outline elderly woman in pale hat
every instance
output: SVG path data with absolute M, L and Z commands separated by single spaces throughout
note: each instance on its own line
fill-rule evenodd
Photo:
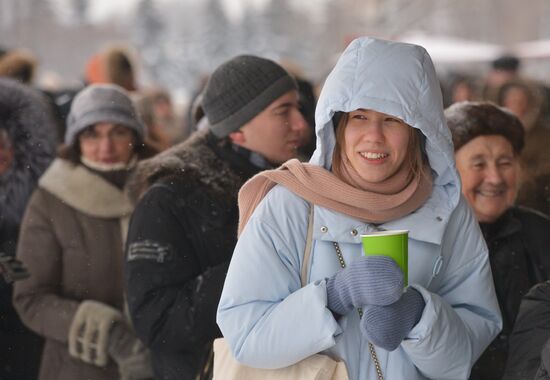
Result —
M 31 197 L 22 225 L 17 255 L 33 275 L 15 286 L 14 304 L 25 324 L 46 339 L 40 374 L 40 380 L 89 379 L 140 379 L 149 377 L 147 352 L 143 349 L 123 315 L 123 247 L 127 224 L 132 207 L 123 190 L 126 179 L 140 157 L 147 153 L 143 142 L 144 128 L 126 92 L 117 85 L 91 85 L 79 93 L 73 102 L 68 119 L 64 145 L 60 150 L 59 156 L 40 179 L 38 188 Z
M 544 215 L 529 209 L 514 206 L 520 183 L 520 157 L 524 144 L 524 129 L 519 118 L 510 112 L 491 103 L 473 102 L 461 102 L 449 107 L 445 112 L 447 123 L 452 132 L 457 167 L 462 180 L 462 193 L 474 211 L 489 249 L 489 256 L 495 288 L 503 319 L 503 329 L 473 367 L 470 379 L 502 379 L 509 348 L 509 337 L 517 317 L 522 296 L 534 285 L 550 278 L 550 257 L 547 252 L 550 245 L 550 220 Z

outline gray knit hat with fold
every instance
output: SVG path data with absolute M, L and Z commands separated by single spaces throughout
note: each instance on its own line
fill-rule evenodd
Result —
M 237 130 L 261 112 L 275 100 L 289 91 L 297 89 L 296 81 L 279 65 L 271 60 L 250 55 L 240 55 L 220 65 L 211 75 L 202 94 L 202 107 L 208 119 L 212 133 L 220 138 L 224 137 Z
M 98 123 L 111 123 L 125 126 L 135 131 L 140 141 L 144 138 L 145 127 L 139 117 L 128 94 L 122 87 L 112 84 L 93 84 L 80 91 L 72 102 L 70 112 L 67 118 L 67 126 L 65 136 L 65 144 L 69 145 L 73 144 L 77 135 L 82 131 L 88 127 Z

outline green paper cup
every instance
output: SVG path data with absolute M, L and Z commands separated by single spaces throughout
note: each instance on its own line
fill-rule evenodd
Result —
M 363 248 L 363 252 L 365 256 L 373 256 L 377 255 L 390 257 L 397 263 L 403 272 L 404 276 L 404 283 L 406 287 L 408 283 L 408 230 L 394 230 L 392 231 L 378 231 L 363 235 L 361 237 Z

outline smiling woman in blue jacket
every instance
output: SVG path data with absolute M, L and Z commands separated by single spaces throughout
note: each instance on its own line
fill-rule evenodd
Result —
M 467 379 L 473 363 L 501 328 L 501 319 L 494 291 L 486 247 L 475 218 L 461 195 L 451 139 L 443 114 L 440 89 L 430 57 L 423 47 L 360 37 L 350 44 L 327 79 L 316 109 L 317 149 L 308 165 L 291 160 L 278 170 L 263 172 L 249 181 L 240 193 L 241 233 L 231 262 L 218 310 L 217 321 L 237 360 L 251 367 L 279 368 L 291 365 L 319 352 L 345 362 L 351 380 L 379 378 L 370 350 L 374 351 L 385 379 Z M 362 257 L 361 235 L 375 230 L 409 230 L 409 286 L 403 291 L 403 273 L 391 259 L 377 256 Z M 312 242 L 305 286 L 300 281 L 309 222 L 312 227 Z

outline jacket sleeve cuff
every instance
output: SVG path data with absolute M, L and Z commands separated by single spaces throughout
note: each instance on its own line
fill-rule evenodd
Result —
M 414 341 L 418 342 L 422 341 L 425 337 L 429 336 L 431 332 L 431 328 L 434 324 L 435 319 L 438 317 L 437 312 L 438 306 L 434 305 L 434 300 L 432 296 L 432 293 L 427 290 L 421 286 L 416 284 L 411 284 L 410 287 L 414 289 L 420 293 L 424 299 L 425 305 L 422 315 L 419 321 L 413 328 L 405 339 L 405 341 Z
M 469 335 L 469 330 L 476 327 L 467 325 L 471 323 L 480 323 L 469 320 L 476 317 L 462 316 L 436 294 L 432 293 L 421 286 L 414 284 L 410 285 L 421 294 L 425 302 L 425 307 L 420 320 L 412 329 L 401 345 L 418 370 L 427 378 L 448 379 L 467 379 L 475 359 L 472 344 L 472 339 Z

